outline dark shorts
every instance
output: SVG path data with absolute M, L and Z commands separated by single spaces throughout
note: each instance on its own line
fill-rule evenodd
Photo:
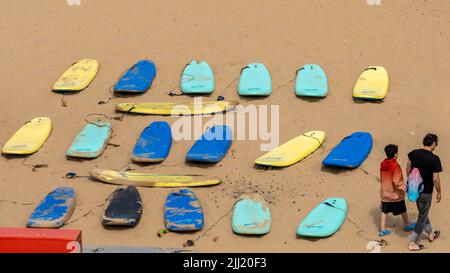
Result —
M 381 210 L 382 212 L 387 214 L 392 213 L 396 216 L 407 212 L 406 205 L 404 200 L 397 202 L 381 202 Z

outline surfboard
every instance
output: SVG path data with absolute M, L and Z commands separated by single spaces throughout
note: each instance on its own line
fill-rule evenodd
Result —
M 75 138 L 66 153 L 66 155 L 70 157 L 85 158 L 97 158 L 102 154 L 106 147 L 111 136 L 112 130 L 112 126 L 109 122 L 95 121 L 97 122 L 87 124 L 82 130 Z
M 295 85 L 295 92 L 297 96 L 310 97 L 326 97 L 328 93 L 328 80 L 326 75 L 323 69 L 319 65 L 313 64 L 307 64 L 302 67 L 297 73 Z
M 144 187 L 189 187 L 210 186 L 222 183 L 221 179 L 209 178 L 199 175 L 177 175 L 171 174 L 167 175 L 142 173 L 136 172 L 121 172 L 112 170 L 92 169 L 89 174 L 96 179 L 105 183 L 119 185 L 126 185 Z
M 226 125 L 217 125 L 210 128 L 204 133 L 200 139 L 196 141 L 189 151 L 186 156 L 186 160 L 189 161 L 209 163 L 216 163 L 220 161 L 224 158 L 232 144 L 233 135 L 230 127 Z
M 156 115 L 201 115 L 225 112 L 234 109 L 239 102 L 233 101 L 207 101 L 209 102 L 193 103 L 122 103 L 116 105 L 116 110 L 120 112 L 135 113 L 139 114 Z
M 312 153 L 322 145 L 325 140 L 326 134 L 322 131 L 312 131 L 303 134 L 287 142 L 255 160 L 256 164 L 265 166 L 282 167 L 286 167 L 294 164 L 300 161 L 305 158 Z
M 364 161 L 370 153 L 373 145 L 373 140 L 371 134 L 366 132 L 355 132 L 341 141 L 328 155 L 323 161 L 323 165 L 327 166 L 349 168 L 356 168 L 360 166 Z
M 251 63 L 245 67 L 241 70 L 241 74 L 238 86 L 238 91 L 239 95 L 244 96 L 269 96 L 272 91 L 272 83 L 270 74 L 268 70 L 264 64 L 256 63 Z
M 346 217 L 347 213 L 347 201 L 342 198 L 329 198 L 320 204 L 312 211 L 308 215 L 301 223 L 298 227 L 297 232 L 297 236 L 308 237 L 328 237 L 336 233 L 342 225 Z
M 71 66 L 56 82 L 53 87 L 53 91 L 58 92 L 77 92 L 87 88 L 94 79 L 98 72 L 99 64 L 97 60 L 91 59 L 83 59 Z
M 238 234 L 251 235 L 262 235 L 266 234 L 270 232 L 272 220 L 271 217 L 271 213 L 269 208 L 263 197 L 257 194 L 250 195 L 245 195 L 241 196 L 240 200 L 236 203 L 233 210 L 232 219 L 232 228 L 234 232 Z
M 191 191 L 187 189 L 182 189 L 178 191 L 172 191 L 168 196 L 165 205 L 165 210 L 164 215 L 166 228 L 171 231 L 182 232 L 188 232 L 197 231 L 202 229 L 204 224 L 204 217 L 201 205 L 196 195 Z
M 191 63 L 187 64 L 184 69 L 181 78 L 181 89 L 182 93 L 187 94 L 209 94 L 213 92 L 215 84 L 214 79 L 214 75 L 212 70 L 208 63 L 204 61 L 200 61 L 192 60 Z
M 133 227 L 139 224 L 141 218 L 142 212 L 142 203 L 141 198 L 139 192 L 136 187 L 132 186 L 122 186 L 117 189 L 109 196 L 102 219 L 102 224 L 105 226 L 122 226 Z
M 64 225 L 71 216 L 75 208 L 76 204 L 76 196 L 75 191 L 71 188 L 65 187 L 61 187 L 56 189 L 48 194 L 37 207 L 31 215 L 28 220 L 27 227 L 32 228 L 58 228 Z
M 151 86 L 156 76 L 156 68 L 155 64 L 151 61 L 147 60 L 141 60 L 123 74 L 123 75 L 116 84 L 114 88 L 114 92 L 135 93 L 143 93 L 147 91 Z
M 41 117 L 30 120 L 26 123 L 6 142 L 2 149 L 2 153 L 6 154 L 25 155 L 34 153 L 40 149 L 43 145 L 49 136 L 52 128 L 51 120 L 46 117 Z
M 172 138 L 171 127 L 167 122 L 163 121 L 159 121 L 155 122 L 152 122 L 141 134 L 134 148 L 132 156 L 132 160 L 136 162 L 160 162 L 166 159 L 169 153 L 171 146 L 172 142 Z
M 379 66 L 372 66 L 365 69 L 359 78 L 354 88 L 353 95 L 354 99 L 369 100 L 383 100 L 387 95 L 389 87 L 389 78 L 387 70 L 383 67 Z

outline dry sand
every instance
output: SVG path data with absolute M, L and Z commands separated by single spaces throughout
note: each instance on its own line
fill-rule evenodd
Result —
M 443 231 L 441 238 L 432 245 L 426 242 L 427 251 L 448 252 L 450 216 L 448 210 L 450 199 L 447 189 L 450 136 L 447 119 L 449 115 L 448 78 L 450 71 L 449 2 L 445 0 L 423 1 L 383 0 L 381 6 L 369 6 L 365 0 L 315 1 L 232 0 L 198 1 L 82 0 L 82 6 L 68 6 L 64 0 L 21 1 L 2 1 L 0 13 L 0 49 L 2 89 L 0 93 L 0 143 L 4 143 L 26 121 L 38 116 L 50 116 L 54 126 L 51 136 L 40 151 L 26 159 L 0 157 L 0 226 L 23 226 L 36 205 L 49 191 L 58 186 L 73 186 L 78 194 L 78 206 L 66 229 L 82 229 L 85 245 L 124 245 L 180 248 L 186 240 L 196 240 L 194 250 L 204 252 L 366 252 L 367 241 L 376 239 L 379 219 L 379 183 L 377 178 L 384 145 L 395 142 L 400 145 L 400 162 L 404 167 L 407 151 L 420 146 L 422 137 L 428 132 L 436 132 L 441 139 L 437 152 L 443 163 L 443 201 L 439 204 L 434 203 L 431 212 L 432 223 Z M 187 101 L 187 97 L 170 97 L 166 94 L 177 85 L 182 67 L 193 58 L 207 60 L 215 71 L 217 89 L 210 99 L 214 99 L 239 73 L 240 69 L 248 63 L 256 61 L 265 63 L 272 73 L 274 87 L 282 86 L 268 98 L 257 100 L 238 98 L 236 82 L 223 95 L 229 100 L 237 100 L 246 105 L 251 103 L 280 105 L 280 139 L 284 142 L 306 131 L 319 129 L 327 132 L 328 137 L 323 147 L 301 163 L 281 170 L 264 171 L 254 168 L 253 160 L 261 154 L 259 141 L 235 141 L 228 156 L 219 164 L 205 168 L 184 163 L 184 156 L 194 141 L 174 142 L 169 158 L 163 163 L 145 168 L 156 173 L 198 173 L 223 178 L 223 184 L 215 187 L 194 189 L 202 202 L 206 217 L 206 226 L 202 233 L 183 235 L 171 233 L 159 239 L 156 234 L 163 226 L 163 204 L 169 189 L 140 188 L 144 204 L 143 218 L 139 226 L 128 230 L 105 230 L 100 221 L 105 200 L 115 187 L 83 178 L 68 180 L 62 178 L 69 170 L 85 176 L 92 167 L 117 169 L 125 165 L 135 141 L 144 127 L 152 121 L 163 120 L 173 123 L 175 119 L 169 117 L 125 116 L 123 121 L 113 121 L 114 133 L 111 141 L 121 147 L 109 146 L 100 158 L 90 161 L 71 161 L 66 159 L 65 152 L 77 132 L 83 127 L 86 113 L 101 113 L 114 116 L 114 103 L 130 101 Z M 229 212 L 239 194 L 259 191 L 271 203 L 273 226 L 271 233 L 261 238 L 242 237 L 232 234 Z M 349 201 L 348 219 L 337 234 L 330 238 L 316 241 L 297 239 L 294 233 L 301 219 L 322 200 L 331 196 L 343 196 Z M 356 130 L 372 132 L 375 140 L 373 151 L 362 167 L 368 174 L 358 169 L 334 173 L 321 169 L 321 160 L 343 137 Z M 99 105 L 98 101 L 108 99 L 110 88 L 122 72 L 142 57 L 152 59 L 157 65 L 157 77 L 150 91 L 139 97 L 113 99 L 109 104 Z M 74 61 L 85 57 L 98 59 L 101 65 L 99 75 L 90 87 L 78 94 L 64 97 L 68 107 L 61 107 L 61 96 L 50 91 L 52 84 Z M 354 103 L 351 96 L 354 83 L 363 69 L 371 65 L 381 65 L 387 68 L 391 77 L 390 93 L 384 103 Z M 319 63 L 329 76 L 330 94 L 325 100 L 313 101 L 295 98 L 292 81 L 297 69 L 307 63 Z M 388 245 L 382 249 L 387 252 L 406 252 L 407 235 L 401 232 L 401 220 L 390 218 L 389 225 L 396 225 L 394 234 L 386 237 Z M 27 164 L 49 164 L 34 172 Z M 411 215 L 416 216 L 414 206 L 409 204 Z M 132 163 L 129 168 L 143 169 Z

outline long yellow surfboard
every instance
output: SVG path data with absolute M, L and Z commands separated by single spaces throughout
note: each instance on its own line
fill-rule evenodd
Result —
M 50 134 L 52 126 L 50 118 L 44 117 L 40 117 L 31 120 L 21 127 L 7 142 L 2 149 L 2 153 L 7 154 L 11 154 L 24 155 L 31 154 L 39 150 L 45 142 Z
M 387 95 L 389 87 L 389 76 L 387 71 L 384 67 L 378 66 L 373 66 L 365 69 L 359 78 L 354 88 L 353 97 L 357 99 L 370 100 L 383 100 Z
M 89 85 L 94 79 L 98 72 L 99 64 L 97 60 L 91 59 L 83 59 L 78 62 L 72 65 L 57 81 L 54 85 L 52 89 L 56 92 L 77 92 L 82 90 L 89 86 Z
M 197 115 L 217 113 L 224 112 L 234 109 L 238 103 L 234 101 L 208 101 L 210 102 L 192 103 L 122 103 L 116 105 L 116 110 L 122 112 L 137 113 L 141 114 L 156 115 Z
M 255 160 L 255 163 L 259 165 L 278 167 L 286 167 L 296 163 L 303 159 L 312 153 L 322 145 L 325 140 L 326 135 L 325 132 L 319 131 L 312 131 L 303 134 L 287 142 L 276 148 L 270 152 L 262 156 Z
M 220 184 L 222 180 L 213 178 L 208 178 L 198 175 L 167 175 L 151 174 L 132 172 L 121 172 L 112 170 L 92 169 L 90 172 L 91 176 L 103 182 L 118 185 L 124 185 L 144 187 L 189 187 L 208 186 Z

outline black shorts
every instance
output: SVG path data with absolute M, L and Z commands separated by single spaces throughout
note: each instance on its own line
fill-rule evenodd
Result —
M 406 205 L 404 200 L 396 202 L 381 202 L 381 211 L 386 214 L 393 213 L 394 216 L 402 214 L 407 212 Z

